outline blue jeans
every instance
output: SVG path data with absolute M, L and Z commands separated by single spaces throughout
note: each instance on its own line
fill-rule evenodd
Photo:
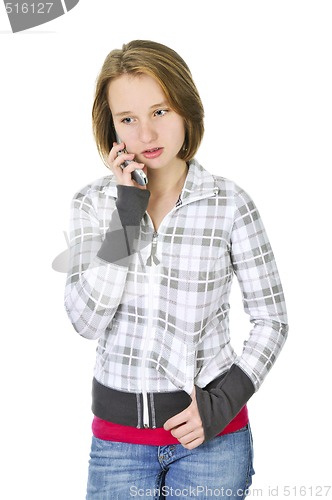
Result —
M 252 482 L 252 476 L 254 472 L 252 463 L 253 453 L 251 432 L 249 426 L 235 432 L 217 437 L 192 450 L 188 450 L 181 445 L 155 446 L 131 444 L 106 441 L 93 437 L 90 457 L 87 493 L 86 500 L 114 500 L 147 499 L 188 498 L 192 497 L 203 498 L 221 498 L 244 499 Z

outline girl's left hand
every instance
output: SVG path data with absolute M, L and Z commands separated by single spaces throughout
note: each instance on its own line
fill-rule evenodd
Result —
M 190 405 L 184 410 L 166 421 L 164 425 L 164 429 L 170 431 L 173 436 L 187 449 L 194 449 L 203 443 L 204 439 L 204 431 L 198 408 L 196 398 L 195 386 L 191 395 L 192 401 Z

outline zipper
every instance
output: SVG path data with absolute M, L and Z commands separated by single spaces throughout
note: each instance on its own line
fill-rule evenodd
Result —
M 157 247 L 159 232 L 154 230 L 152 238 L 151 249 L 151 253 L 147 260 L 146 265 L 149 269 L 149 276 L 148 313 L 148 319 L 147 334 L 144 341 L 141 369 L 141 381 L 143 405 L 143 428 L 150 428 L 149 408 L 145 374 L 145 368 L 149 344 L 152 337 L 153 329 L 153 318 L 155 294 L 154 295 L 155 274 L 156 276 L 155 268 L 161 263 L 157 256 Z M 165 219 L 174 211 L 182 207 L 174 207 L 163 219 L 159 227 L 160 228 L 164 222 Z M 211 196 L 211 192 L 210 194 L 198 197 L 189 201 L 197 201 Z M 149 215 L 147 214 L 152 226 L 154 226 Z
M 150 264 L 146 263 L 149 268 L 149 277 L 148 284 L 149 288 L 148 299 L 148 315 L 147 334 L 144 341 L 141 370 L 141 381 L 143 404 L 143 428 L 149 428 L 150 424 L 148 402 L 148 398 L 146 384 L 145 372 L 148 350 L 150 341 L 153 336 L 153 322 L 154 304 L 155 296 L 154 292 L 155 276 L 155 271 L 156 267 L 160 262 L 156 255 L 156 251 L 158 234 L 155 230 L 153 237 L 151 248 L 151 253 L 149 258 Z
M 147 260 L 146 265 L 151 267 L 153 262 L 156 265 L 160 264 L 160 262 L 156 255 L 157 245 L 158 236 L 159 236 L 157 231 L 154 231 L 152 241 L 151 247 L 151 251 L 150 255 Z

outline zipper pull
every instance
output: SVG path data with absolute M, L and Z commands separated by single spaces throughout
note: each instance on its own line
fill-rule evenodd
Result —
M 151 253 L 146 263 L 147 266 L 152 266 L 152 262 L 156 265 L 160 264 L 160 262 L 156 255 L 157 248 L 157 244 L 158 232 L 154 231 L 153 236 L 151 248 Z

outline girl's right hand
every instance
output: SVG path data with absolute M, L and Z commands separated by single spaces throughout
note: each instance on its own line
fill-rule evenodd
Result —
M 114 174 L 116 178 L 118 184 L 128 186 L 137 187 L 141 189 L 146 189 L 146 186 L 142 186 L 132 179 L 131 174 L 134 170 L 138 169 L 142 169 L 145 174 L 147 174 L 147 170 L 144 164 L 133 161 L 135 155 L 130 153 L 123 153 L 119 155 L 117 154 L 125 148 L 125 144 L 123 142 L 119 144 L 114 141 L 113 146 L 110 152 L 107 159 L 107 165 Z M 127 167 L 123 168 L 121 166 L 125 160 L 129 160 L 130 162 Z

